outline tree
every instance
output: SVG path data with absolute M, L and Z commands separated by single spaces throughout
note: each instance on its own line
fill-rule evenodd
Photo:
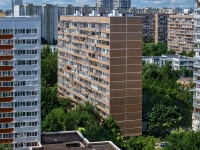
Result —
M 182 118 L 180 114 L 177 110 L 177 107 L 167 106 L 162 103 L 158 103 L 160 104 L 157 104 L 153 107 L 151 112 L 149 116 L 149 125 L 148 123 L 149 130 L 153 132 L 157 130 L 160 134 L 162 136 L 164 132 L 165 131 L 169 131 L 169 129 L 174 127 L 179 123 Z
M 45 46 L 41 49 L 41 59 L 43 59 L 47 58 L 50 54 L 51 53 L 51 49 L 50 49 L 49 45 Z
M 42 124 L 42 131 L 49 132 L 62 131 L 66 130 L 65 124 L 66 125 L 65 121 L 66 115 L 64 111 L 62 110 L 64 109 L 58 108 L 54 109 L 47 115 L 47 116 Z
M 57 52 L 53 53 L 54 54 L 50 53 L 46 58 L 42 59 L 41 64 L 42 71 L 41 72 L 42 76 L 42 80 L 45 80 L 48 86 L 52 86 L 56 84 L 57 82 L 57 73 L 58 69 L 57 62 L 58 58 L 57 60 Z M 46 57 L 46 52 L 44 54 Z
M 144 64 L 143 67 L 143 79 L 142 77 L 143 83 L 143 119 L 145 119 L 145 121 L 148 121 L 147 117 L 146 117 L 151 111 L 154 105 L 160 102 L 167 106 L 177 106 L 177 110 L 181 115 L 183 119 L 181 121 L 177 126 L 181 125 L 184 126 L 191 126 L 192 114 L 192 97 L 193 93 L 188 89 L 187 88 L 183 88 L 180 84 L 177 84 L 177 80 L 180 78 L 181 72 L 178 70 L 172 70 L 171 68 L 171 64 L 167 63 L 164 67 L 159 67 L 154 64 Z M 191 71 L 188 71 L 189 73 L 186 72 L 187 75 L 191 74 Z
M 66 112 L 68 112 L 70 109 L 72 105 L 71 106 L 71 101 L 72 100 L 68 99 L 62 98 L 64 99 L 60 99 L 58 100 L 59 104 L 58 103 L 59 107 L 60 108 L 61 108 Z
M 48 44 L 48 42 L 45 38 L 41 37 L 41 43 L 44 44 Z
M 148 137 L 143 136 L 139 136 L 141 137 L 131 137 L 127 142 L 127 149 L 130 150 L 153 150 L 156 148 L 154 148 L 157 141 L 157 139 L 152 136 L 146 136 Z
M 179 54 L 183 56 L 194 57 L 195 52 L 194 51 L 194 50 L 187 52 L 184 50 Z
M 163 149 L 166 150 L 199 150 L 200 148 L 200 132 L 198 132 L 190 131 L 186 133 L 184 130 L 180 129 L 179 130 L 175 130 L 171 132 L 172 133 L 168 135 L 165 140 L 168 142 L 167 146 Z
M 148 43 L 143 43 L 143 56 L 161 56 L 162 54 L 166 54 L 167 52 L 167 44 L 165 43 L 159 43 L 155 44 L 155 43 L 150 42 Z
M 8 143 L 0 143 L 0 150 L 9 150 L 13 149 L 13 145 L 10 143 L 12 142 Z
M 57 86 L 53 87 L 43 86 L 41 88 L 41 116 L 42 120 L 45 119 L 45 118 L 53 109 L 58 107 L 57 89 Z
M 183 50 L 180 54 L 180 55 L 185 56 L 187 56 L 187 54 L 186 50 Z
M 171 50 L 168 50 L 166 54 L 176 54 L 175 50 L 169 49 Z

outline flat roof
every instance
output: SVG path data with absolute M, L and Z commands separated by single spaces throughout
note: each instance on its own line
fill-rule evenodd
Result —
M 37 147 L 32 147 L 29 149 L 34 150 L 38 149 L 51 150 L 120 150 L 115 144 L 110 141 L 109 141 L 89 142 L 79 131 L 64 131 L 60 132 L 46 132 L 42 133 L 41 138 L 41 146 Z
M 192 78 L 188 77 L 184 78 L 180 78 L 176 81 L 192 81 Z

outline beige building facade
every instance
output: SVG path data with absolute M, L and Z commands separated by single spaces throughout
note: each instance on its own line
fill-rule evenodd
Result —
M 98 110 L 102 116 L 106 117 L 111 115 L 117 122 L 121 129 L 122 134 L 125 136 L 137 136 L 142 134 L 142 17 L 114 17 L 82 16 L 61 16 L 59 25 L 58 38 L 58 86 L 59 96 L 63 98 L 70 98 L 75 104 L 84 102 L 85 101 L 91 101 Z
M 168 26 L 168 50 L 175 50 L 177 54 L 181 53 L 183 51 L 189 52 L 193 50 L 194 46 L 194 16 L 192 15 L 169 15 Z

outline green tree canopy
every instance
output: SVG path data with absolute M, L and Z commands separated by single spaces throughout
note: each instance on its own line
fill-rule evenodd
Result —
M 192 131 L 186 132 L 183 130 L 177 130 L 179 131 L 174 131 L 170 134 L 169 135 L 166 139 L 166 140 L 168 143 L 168 145 L 163 149 L 166 150 L 199 150 L 200 148 L 200 132 L 196 132 Z
M 55 108 L 57 109 L 53 109 L 46 117 L 42 125 L 42 130 L 46 132 L 64 131 L 66 130 L 66 126 L 65 128 L 66 123 L 65 120 L 66 122 L 65 117 L 66 119 L 66 114 L 63 109 L 59 108 Z
M 153 107 L 151 112 L 149 116 L 149 121 L 148 126 L 149 130 L 153 132 L 157 130 L 160 134 L 162 136 L 164 131 L 168 131 L 169 129 L 174 127 L 180 122 L 182 118 L 176 106 L 172 107 L 173 106 L 167 106 L 162 103 L 158 103 L 160 104 L 157 104 Z
M 131 137 L 127 142 L 127 149 L 130 150 L 152 150 L 156 149 L 154 148 L 157 141 L 157 139 L 155 137 L 151 136 L 146 136 L 148 137 L 142 136 L 138 137 Z

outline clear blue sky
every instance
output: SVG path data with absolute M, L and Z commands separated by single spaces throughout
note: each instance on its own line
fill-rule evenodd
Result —
M 194 0 L 132 0 L 132 7 L 172 7 L 176 6 L 177 7 L 181 7 L 186 8 L 195 6 L 194 5 Z M 41 5 L 43 3 L 47 3 L 59 5 L 73 4 L 74 5 L 82 5 L 86 4 L 90 5 L 94 5 L 94 1 L 96 0 L 24 0 L 24 3 L 33 3 L 39 5 Z M 0 0 L 0 9 L 7 9 L 11 8 L 11 0 Z

